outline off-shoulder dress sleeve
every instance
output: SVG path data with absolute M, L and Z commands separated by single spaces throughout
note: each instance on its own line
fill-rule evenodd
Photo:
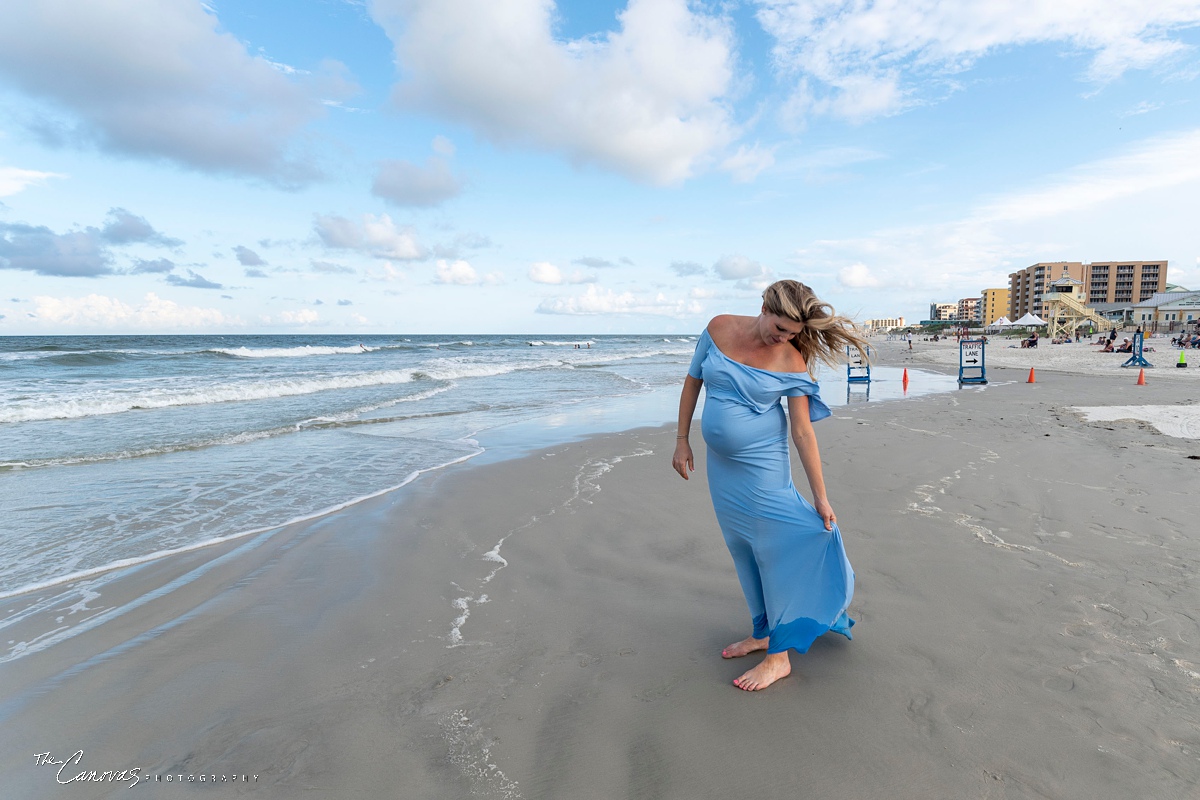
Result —
M 688 375 L 699 380 L 703 380 L 703 372 L 702 365 L 712 345 L 712 340 L 706 328 L 701 335 L 698 340 L 692 360 L 688 370 Z
M 814 422 L 831 416 L 831 411 L 820 397 L 818 384 L 804 373 L 797 373 L 798 379 L 783 392 L 783 396 L 789 397 L 808 396 L 809 400 L 809 413 L 810 421 Z

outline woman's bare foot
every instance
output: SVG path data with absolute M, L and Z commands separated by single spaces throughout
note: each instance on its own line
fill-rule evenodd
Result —
M 778 680 L 788 676 L 791 672 L 790 661 L 787 651 L 780 653 L 768 654 L 760 664 L 733 681 L 734 685 L 745 691 L 756 691 L 764 689 Z
M 721 653 L 722 657 L 728 659 L 742 657 L 756 651 L 766 650 L 769 642 L 768 638 L 757 639 L 752 636 L 728 646 Z

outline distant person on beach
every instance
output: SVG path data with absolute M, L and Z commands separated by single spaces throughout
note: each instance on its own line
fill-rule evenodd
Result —
M 908 344 L 908 349 L 912 351 L 912 334 L 910 330 L 906 335 Z
M 1115 352 L 1122 353 L 1132 353 L 1133 345 L 1132 341 L 1128 338 L 1124 338 L 1122 344 L 1116 348 Z
M 867 359 L 867 344 L 849 319 L 836 314 L 803 283 L 783 279 L 766 288 L 758 317 L 723 315 L 713 318 L 699 339 L 680 397 L 677 442 L 671 465 L 686 481 L 695 467 L 688 436 L 702 385 L 707 388 L 701 427 L 707 447 L 707 467 L 710 496 L 749 607 L 753 634 L 724 648 L 722 657 L 731 659 L 766 650 L 764 660 L 733 681 L 738 689 L 758 691 L 791 673 L 789 649 L 805 653 L 817 637 L 831 630 L 849 638 L 853 621 L 846 614 L 853 592 L 854 578 L 827 494 L 812 422 L 831 415 L 807 369 L 814 359 L 833 365 L 846 346 L 853 346 Z M 789 429 L 814 497 L 809 505 L 792 483 L 787 441 Z M 787 397 L 788 413 L 786 418 L 779 398 Z
M 1110 339 L 1105 339 L 1103 346 L 1100 352 L 1109 353 L 1114 352 L 1113 341 Z

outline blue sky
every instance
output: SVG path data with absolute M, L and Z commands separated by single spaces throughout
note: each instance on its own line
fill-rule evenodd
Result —
M 930 301 L 948 302 L 1007 284 L 1008 272 L 1042 260 L 1170 259 L 1168 281 L 1200 289 L 1200 80 L 1200 0 L 985 1 L 747 0 L 743 2 L 490 0 L 42 0 L 0 5 L 0 335 L 139 332 L 518 333 L 696 332 L 716 312 L 756 313 L 762 286 L 782 276 L 805 281 L 840 311 L 859 317 L 925 318 Z

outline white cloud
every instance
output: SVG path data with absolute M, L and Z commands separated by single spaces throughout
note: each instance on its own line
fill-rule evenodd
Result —
M 451 262 L 440 260 L 436 262 L 435 282 L 445 284 L 469 285 L 479 283 L 479 277 L 475 269 L 466 260 L 459 260 Z
M 455 156 L 456 149 L 453 143 L 447 137 L 440 135 L 436 135 L 432 141 L 432 149 L 439 155 L 449 158 Z
M 1146 101 L 1141 101 L 1131 109 L 1125 112 L 1120 116 L 1124 117 L 1135 116 L 1153 112 L 1163 107 L 1162 103 Z
M 1057 177 L 1046 186 L 999 199 L 983 207 L 977 216 L 983 220 L 1000 221 L 1032 220 L 1088 208 L 1118 199 L 1185 183 L 1200 181 L 1200 129 L 1144 141 L 1125 154 L 1083 166 Z
M 528 278 L 533 282 L 545 284 L 561 284 L 564 282 L 561 270 L 554 264 L 547 262 L 535 262 L 530 267 L 528 274 Z
M 842 285 L 852 288 L 858 288 L 873 287 L 879 285 L 879 279 L 873 275 L 870 269 L 865 264 L 857 263 L 839 270 L 837 279 Z
M 713 268 L 716 274 L 723 280 L 755 279 L 765 277 L 770 273 L 763 265 L 744 256 L 738 255 L 724 255 L 714 263 Z
M 738 135 L 724 100 L 734 79 L 733 32 L 726 20 L 692 9 L 686 0 L 633 0 L 618 14 L 619 30 L 565 42 L 555 39 L 555 5 L 549 0 L 376 0 L 370 13 L 391 37 L 404 78 L 394 95 L 399 105 L 423 108 L 467 124 L 496 143 L 532 146 L 564 153 L 575 162 L 599 165 L 648 182 L 668 184 L 686 180 Z
M 919 88 L 935 84 L 945 87 L 945 76 L 971 68 L 975 60 L 1008 47 L 1036 44 L 1055 44 L 1093 56 L 1085 77 L 1105 83 L 1130 70 L 1158 65 L 1187 47 L 1169 36 L 1200 23 L 1200 3 L 1195 0 L 1165 0 L 1148 4 L 1142 0 L 1011 0 L 1002 3 L 985 0 L 948 0 L 913 2 L 854 0 L 757 0 L 757 18 L 776 41 L 774 56 L 784 73 L 797 79 L 793 105 L 802 111 L 834 114 L 854 121 L 895 112 L 918 100 Z
M 774 148 L 766 148 L 756 145 L 752 147 L 740 146 L 734 154 L 726 158 L 721 164 L 721 169 L 730 173 L 735 182 L 746 183 L 753 181 L 757 175 L 775 163 Z
M 319 237 L 327 247 L 337 249 L 356 250 L 378 258 L 406 261 L 419 260 L 426 257 L 425 249 L 419 244 L 412 228 L 398 228 L 388 214 L 374 215 L 364 213 L 361 224 L 337 215 L 315 215 L 314 226 Z
M 148 292 L 140 305 L 130 305 L 118 299 L 92 293 L 83 297 L 62 297 L 38 296 L 34 297 L 36 319 L 40 325 L 52 325 L 61 328 L 94 329 L 107 331 L 130 330 L 150 330 L 157 331 L 182 329 L 242 327 L 241 319 L 227 316 L 217 309 L 183 306 Z
M 402 160 L 386 160 L 381 163 L 372 188 L 372 193 L 400 206 L 432 207 L 458 195 L 462 189 L 461 181 L 452 172 L 446 159 L 439 156 L 432 156 L 421 166 Z
M 282 311 L 278 316 L 278 321 L 285 324 L 294 325 L 305 325 L 317 322 L 319 321 L 319 313 L 310 309 L 301 309 L 294 311 Z
M 569 275 L 565 275 L 556 265 L 548 262 L 534 262 L 527 273 L 528 278 L 533 282 L 553 285 L 564 284 L 576 284 L 593 283 L 597 280 L 595 275 L 587 273 L 577 269 Z
M 242 245 L 238 245 L 233 248 L 236 257 L 241 265 L 251 267 L 264 266 L 267 262 L 255 251 Z
M 1007 273 L 1039 261 L 1060 260 L 1169 259 L 1168 281 L 1176 282 L 1195 253 L 1194 199 L 1200 192 L 1200 129 L 1140 142 L 1123 153 L 1071 169 L 1020 190 L 981 200 L 962 216 L 928 224 L 882 229 L 851 239 L 815 241 L 795 254 L 794 262 L 816 277 L 832 278 L 841 288 L 887 290 L 889 302 L 928 303 L 930 297 L 970 297 L 984 288 L 1008 286 Z
M 588 286 L 584 294 L 567 297 L 549 298 L 541 302 L 537 308 L 537 313 L 569 315 L 603 315 L 607 314 L 681 317 L 699 314 L 704 308 L 697 301 L 674 300 L 661 293 L 651 297 L 640 296 L 628 291 L 620 293 L 593 284 Z
M 204 3 L 170 0 L 114 0 L 82 3 L 72 0 L 0 3 L 0 73 L 29 95 L 49 101 L 55 111 L 66 109 L 78 127 L 66 130 L 46 116 L 35 128 L 60 143 L 89 142 L 109 151 L 153 159 L 165 158 L 201 171 L 250 174 L 289 185 L 314 177 L 312 164 L 290 152 L 290 141 L 308 122 L 324 113 L 323 99 L 346 97 L 354 91 L 337 63 L 324 64 L 319 75 L 294 69 L 290 75 L 262 56 L 252 56 L 234 36 L 221 30 L 213 10 Z
M 30 186 L 43 184 L 47 180 L 53 178 L 66 178 L 67 176 L 59 173 L 43 172 L 12 167 L 0 167 L 0 197 L 11 196 Z
M 390 263 L 384 263 L 380 269 L 366 268 L 364 275 L 367 280 L 387 282 L 406 282 L 408 278 L 407 274 Z
M 681 277 L 687 277 L 707 274 L 708 270 L 699 263 L 687 261 L 675 261 L 670 266 L 671 270 Z
M 693 287 L 689 292 L 689 297 L 697 300 L 715 298 L 718 294 L 716 290 L 699 287 Z

